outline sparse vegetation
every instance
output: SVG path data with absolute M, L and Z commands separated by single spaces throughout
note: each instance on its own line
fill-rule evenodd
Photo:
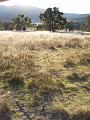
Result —
M 65 43 L 65 47 L 72 48 L 76 48 L 79 47 L 77 48 L 83 47 L 83 39 L 81 40 L 77 38 L 72 38 L 72 39 L 68 41 Z
M 38 32 L 32 33 L 26 32 L 24 33 L 12 32 L 12 34 L 8 32 L 8 34 L 3 33 L 2 35 L 0 32 L 0 92 L 1 98 L 7 94 L 10 90 L 10 94 L 6 97 L 5 101 L 9 107 L 9 109 L 5 106 L 0 105 L 0 114 L 5 107 L 4 111 L 11 113 L 12 119 L 22 119 L 20 120 L 26 119 L 28 120 L 27 116 L 29 116 L 34 120 L 43 120 L 47 118 L 49 120 L 80 120 L 82 117 L 82 120 L 90 120 L 90 110 L 88 109 L 90 106 L 90 59 L 89 61 L 90 55 L 90 36 L 86 37 L 85 35 L 65 35 L 59 33 L 45 32 Z M 24 113 L 26 113 L 26 117 L 19 109 L 20 107 L 23 108 Z M 17 107 L 17 101 L 21 105 Z M 0 120 L 7 120 L 6 118 Z
M 5 102 L 0 101 L 0 120 L 11 120 L 11 116 L 9 107 L 8 106 Z
M 90 53 L 88 52 L 89 53 L 84 52 L 82 54 L 81 52 L 80 59 L 80 64 L 83 65 L 89 65 L 90 63 Z
M 73 72 L 72 74 L 67 77 L 71 82 L 82 82 L 83 80 L 83 82 L 88 80 L 89 75 L 82 72 L 82 73 Z
M 80 110 L 80 108 L 76 110 L 74 114 L 71 115 L 71 120 L 82 120 L 80 119 L 85 120 L 89 120 L 90 118 L 90 109 L 88 107 L 84 108 L 85 107 L 81 108 Z

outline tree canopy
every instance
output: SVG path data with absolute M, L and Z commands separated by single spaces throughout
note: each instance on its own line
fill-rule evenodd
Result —
M 66 23 L 66 19 L 63 17 L 63 13 L 58 11 L 60 10 L 56 7 L 52 8 L 45 9 L 47 10 L 43 13 L 41 13 L 39 17 L 40 17 L 40 19 L 44 25 L 45 25 L 47 30 L 51 31 L 55 31 L 57 29 L 62 29 Z
M 90 16 L 87 16 L 85 22 L 82 24 L 81 29 L 82 31 L 86 31 L 90 32 Z
M 25 31 L 27 26 L 31 26 L 29 25 L 33 22 L 31 22 L 31 18 L 26 17 L 23 15 L 18 15 L 15 19 L 11 20 L 13 21 L 16 28 L 16 30 L 21 30 Z
M 67 28 L 65 29 L 69 29 L 67 30 L 72 31 L 76 29 L 76 28 L 75 24 L 76 26 L 75 22 L 71 21 L 68 21 L 65 27 Z

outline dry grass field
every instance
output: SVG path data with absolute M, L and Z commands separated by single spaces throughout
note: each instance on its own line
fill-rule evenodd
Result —
M 39 120 L 90 120 L 90 36 L 88 35 L 71 34 L 44 32 L 0 32 L 0 102 L 0 114 L 4 114 L 4 116 L 1 120 Z M 7 113 L 9 114 L 7 118 Z

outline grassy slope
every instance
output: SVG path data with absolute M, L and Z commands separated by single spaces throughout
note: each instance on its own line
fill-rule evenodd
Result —
M 62 108 L 68 111 L 69 115 L 70 114 L 74 113 L 76 109 L 81 108 L 79 109 L 85 108 L 85 109 L 89 108 L 90 104 L 90 36 L 72 35 L 58 34 L 45 32 L 39 33 L 41 32 L 38 32 L 34 33 L 1 33 L 0 36 L 0 92 L 1 96 L 8 104 L 14 117 L 18 117 L 22 119 L 22 117 L 21 112 L 17 112 L 17 107 L 16 102 L 17 100 L 23 105 L 27 112 L 28 111 L 34 111 L 33 113 L 40 110 L 42 105 L 45 105 L 45 111 L 47 111 L 58 110 Z

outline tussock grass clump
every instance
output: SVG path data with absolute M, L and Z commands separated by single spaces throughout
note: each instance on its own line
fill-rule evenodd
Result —
M 75 82 L 84 82 L 88 80 L 89 74 L 83 73 L 73 72 L 72 74 L 67 76 L 67 80 L 68 78 L 72 83 Z
M 83 88 L 87 90 L 88 91 L 90 91 L 90 78 L 86 83 L 81 86 Z
M 63 109 L 59 110 L 53 110 L 52 113 L 50 120 L 69 120 L 69 114 L 67 113 L 68 112 Z
M 51 76 L 47 73 L 40 73 L 36 75 L 36 79 L 35 76 L 30 80 L 29 80 L 27 84 L 28 84 L 28 88 L 32 95 L 33 94 L 35 93 L 35 94 L 39 93 L 37 94 L 41 97 L 43 97 L 43 100 L 47 102 L 49 101 L 53 101 L 53 98 L 56 94 L 61 93 L 62 89 L 64 89 L 65 86 L 61 81 L 57 80 L 54 81 L 52 77 L 53 76 Z
M 66 61 L 65 61 L 63 66 L 66 68 L 71 68 L 76 66 L 76 61 L 72 59 L 74 58 L 71 57 L 69 58 L 67 58 Z
M 8 56 L 3 56 L 3 54 L 0 58 L 0 71 L 4 71 L 9 69 L 12 68 L 11 61 L 10 57 L 7 55 Z
M 10 110 L 8 106 L 5 102 L 0 102 L 0 120 L 11 120 Z
M 41 72 L 43 73 L 36 74 L 36 76 L 32 76 L 35 78 L 33 78 L 29 81 L 28 82 L 28 88 L 32 90 L 35 89 L 39 90 L 41 92 L 47 91 L 53 93 L 58 91 L 59 90 L 61 89 L 59 88 L 64 88 L 65 87 L 63 83 L 59 80 L 53 80 L 53 77 L 47 73 Z
M 69 115 L 66 110 L 63 109 L 59 110 L 55 110 L 55 108 L 52 112 L 52 114 L 50 118 L 50 120 L 69 120 Z
M 60 75 L 59 71 L 51 68 L 51 69 L 48 70 L 49 75 L 53 77 L 53 76 L 56 77 L 60 77 Z
M 37 116 L 33 119 L 31 120 L 47 120 L 42 116 Z
M 28 89 L 32 95 L 32 100 L 33 98 L 32 102 L 31 100 L 32 106 L 39 106 L 41 103 L 42 101 L 42 97 L 43 99 L 43 103 L 45 101 L 49 102 L 47 101 L 52 101 L 54 94 L 55 92 L 56 94 L 54 82 L 51 77 L 52 76 L 50 76 L 46 73 L 39 73 L 34 76 L 33 77 L 31 80 L 27 81 L 28 83 L 27 82 Z
M 53 103 L 52 107 L 53 105 L 51 112 L 50 120 L 70 120 L 70 116 L 66 109 L 61 105 L 63 104 L 57 103 Z
M 85 108 L 77 109 L 71 116 L 71 120 L 90 120 L 90 108 L 88 107 L 89 108 Z
M 31 76 L 28 76 L 30 72 L 35 70 L 35 66 L 34 55 L 32 55 L 26 52 L 20 52 L 15 55 L 3 55 L 2 59 L 1 57 L 0 59 L 1 63 L 0 64 L 1 68 L 0 66 L 1 73 L 4 75 L 2 76 L 4 80 L 10 79 L 8 78 L 11 77 L 9 78 L 13 77 L 13 75 L 22 75 L 20 76 L 24 75 L 23 76 L 28 78 L 29 77 Z
M 80 65 L 89 65 L 90 63 L 90 52 L 86 53 L 87 52 L 84 52 L 80 54 L 80 63 L 79 61 Z
M 28 82 L 28 87 L 30 90 L 31 91 L 39 91 L 41 93 L 45 91 L 45 90 L 49 92 L 50 94 L 50 91 L 52 91 L 54 88 L 54 82 L 51 77 L 48 73 L 38 73 L 40 74 L 35 74 L 37 75 L 33 76 L 34 78 Z M 51 89 L 51 90 L 50 90 L 50 89 Z
M 36 93 L 34 93 L 30 102 L 30 107 L 39 107 L 41 104 L 42 100 L 40 95 L 37 91 Z
M 78 38 L 72 38 L 72 39 L 66 42 L 65 43 L 65 47 L 72 48 L 82 48 L 83 46 L 82 42 L 84 41 Z
M 41 49 L 56 50 L 56 45 L 54 40 L 46 40 L 48 41 L 42 40 L 44 41 L 40 41 L 38 44 L 38 48 Z
M 35 80 L 29 80 L 27 88 L 29 89 L 31 93 L 33 93 L 38 92 L 36 91 L 40 88 L 39 87 L 36 82 Z
M 13 90 L 16 90 L 23 89 L 25 83 L 24 82 L 24 77 L 21 75 L 17 73 L 19 72 L 11 71 L 7 71 L 5 72 L 0 76 L 5 87 L 5 88 L 9 88 Z
M 49 47 L 50 50 L 55 50 L 57 49 L 53 46 Z

